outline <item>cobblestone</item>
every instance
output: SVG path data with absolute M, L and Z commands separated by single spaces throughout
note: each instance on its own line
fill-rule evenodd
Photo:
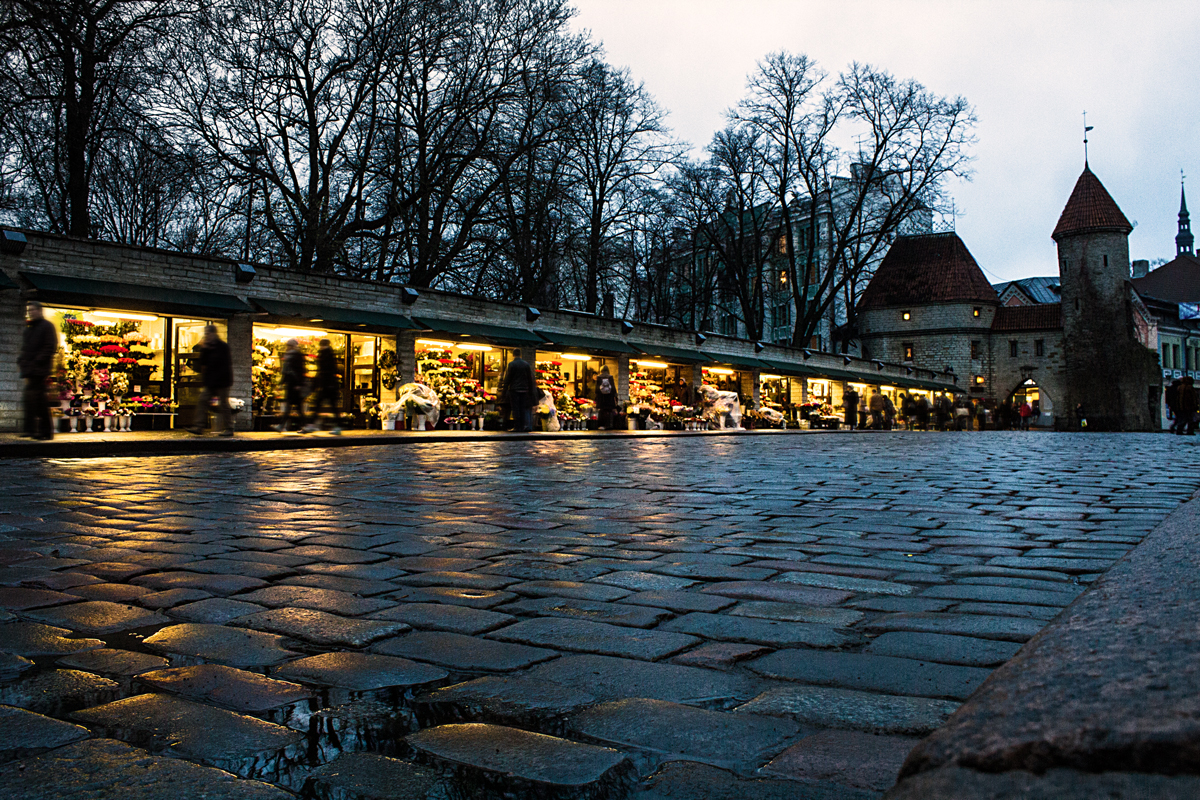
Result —
M 168 760 L 107 739 L 36 746 L 37 736 L 1 749 L 24 757 L 30 775 L 58 769 L 65 787 L 107 764 L 142 795 L 131 765 L 219 797 L 280 797 L 275 789 L 197 765 L 214 764 L 299 792 L 310 770 L 313 797 L 371 796 L 369 775 L 431 775 L 397 744 L 410 732 L 458 722 L 489 725 L 498 742 L 515 729 L 548 733 L 567 746 L 602 740 L 642 768 L 640 789 L 615 778 L 606 788 L 636 796 L 738 798 L 867 798 L 884 787 L 886 770 L 865 773 L 864 764 L 893 764 L 907 737 L 923 735 L 1200 485 L 1174 437 L 988 434 L 630 439 L 597 442 L 485 440 L 468 446 L 416 443 L 395 447 L 21 463 L 11 474 L 0 527 L 0 696 L 35 706 L 28 690 L 77 671 L 112 698 L 62 691 L 66 705 L 41 705 L 69 731 L 78 705 L 95 731 L 177 756 Z M 539 785 L 528 758 L 452 766 L 429 746 L 423 752 L 446 773 L 427 787 L 506 786 L 502 768 L 526 774 L 525 789 Z M 725 753 L 717 742 L 752 719 L 779 733 L 770 743 Z M 18 799 L 46 796 L 9 767 L 0 778 Z M 303 736 L 252 715 L 305 727 Z M 664 754 L 692 759 L 655 768 Z M 284 720 L 292 700 L 308 709 Z M 590 719 L 587 736 L 567 723 Z

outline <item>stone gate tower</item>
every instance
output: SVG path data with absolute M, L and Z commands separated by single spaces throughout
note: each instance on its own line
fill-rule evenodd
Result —
M 1151 430 L 1152 422 L 1151 402 L 1157 405 L 1156 389 L 1161 383 L 1156 353 L 1138 341 L 1135 305 L 1141 305 L 1130 282 L 1128 235 L 1133 227 L 1086 163 L 1052 235 L 1058 248 L 1066 373 L 1066 401 L 1056 422 L 1060 427 L 1073 427 L 1073 416 L 1077 403 L 1084 407 L 1089 430 Z

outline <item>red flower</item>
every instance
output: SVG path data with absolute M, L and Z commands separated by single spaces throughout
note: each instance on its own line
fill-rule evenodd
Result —
M 81 355 L 91 357 L 97 357 L 101 355 L 98 351 L 90 349 L 80 350 Z
M 123 364 L 136 364 L 138 360 L 131 358 L 118 358 L 116 363 Z

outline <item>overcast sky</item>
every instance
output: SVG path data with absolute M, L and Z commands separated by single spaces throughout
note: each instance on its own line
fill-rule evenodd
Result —
M 1136 228 L 1131 237 L 1131 258 L 1174 258 L 1181 167 L 1191 178 L 1194 210 L 1200 218 L 1200 70 L 1196 69 L 1200 3 L 1193 0 L 1039 0 L 737 0 L 574 0 L 578 25 L 604 44 L 610 64 L 627 67 L 669 113 L 669 123 L 679 138 L 702 147 L 724 123 L 723 113 L 743 95 L 746 77 L 765 54 L 783 49 L 806 54 L 833 74 L 855 60 L 881 67 L 901 78 L 914 78 L 939 94 L 963 96 L 975 106 L 979 120 L 973 180 L 950 187 L 958 209 L 957 231 L 992 281 L 1056 273 L 1055 250 L 1049 236 L 1083 166 L 1082 111 L 1088 111 L 1090 165 Z

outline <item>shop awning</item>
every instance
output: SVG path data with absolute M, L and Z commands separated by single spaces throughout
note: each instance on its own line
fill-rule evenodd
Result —
M 409 318 L 399 314 L 287 302 L 283 301 L 252 298 L 253 303 L 269 314 L 289 320 L 298 320 L 306 324 L 322 324 L 328 327 L 339 325 L 347 325 L 367 330 L 389 332 L 401 329 L 415 329 L 419 327 Z
M 766 359 L 762 361 L 770 370 L 781 374 L 800 377 L 812 376 L 817 374 L 817 370 L 807 365 L 787 362 L 781 362 L 769 359 Z
M 727 364 L 738 368 L 745 369 L 760 370 L 766 368 L 770 368 L 768 364 L 761 360 L 745 356 L 708 353 L 709 361 L 719 364 Z
M 586 352 L 623 353 L 637 353 L 638 351 L 625 342 L 618 339 L 611 339 L 583 336 L 571 333 L 564 333 L 541 330 L 535 330 L 537 334 L 548 343 L 567 350 L 578 350 Z
M 232 295 L 151 286 L 28 272 L 19 274 L 31 283 L 36 291 L 38 300 L 45 303 L 53 303 L 205 318 L 217 318 L 254 311 L 247 303 Z
M 466 340 L 473 338 L 482 338 L 495 344 L 519 347 L 525 345 L 543 344 L 544 340 L 531 330 L 486 324 L 428 318 L 416 318 L 415 321 L 419 327 L 442 337 Z
M 685 364 L 701 364 L 712 360 L 709 355 L 695 350 L 665 346 L 655 345 L 637 342 L 632 342 L 633 347 L 645 355 L 657 360 Z
M 0 272 L 0 289 L 7 289 L 20 288 L 17 284 L 7 277 L 6 273 Z

